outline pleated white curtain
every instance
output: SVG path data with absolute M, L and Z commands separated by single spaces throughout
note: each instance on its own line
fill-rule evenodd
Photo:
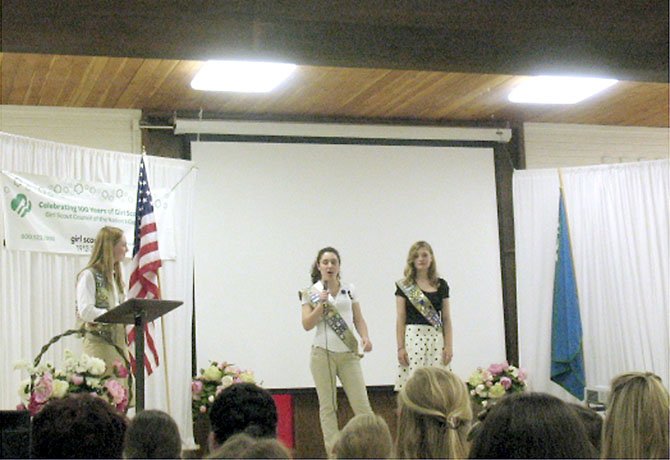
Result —
M 670 294 L 669 286 L 670 230 L 670 161 L 662 160 L 636 163 L 561 169 L 579 296 L 583 331 L 586 378 L 588 387 L 607 387 L 614 376 L 625 371 L 652 371 L 661 376 L 667 387 L 669 379 L 670 346 L 669 342 Z M 551 321 L 559 194 L 559 170 L 518 170 L 513 174 L 520 364 L 529 370 L 531 387 L 570 400 L 574 398 L 550 380 Z
M 21 251 L 10 251 L 3 247 L 0 251 L 0 334 L 2 341 L 0 352 L 0 408 L 13 409 L 19 401 L 17 391 L 21 379 L 28 377 L 13 370 L 14 363 L 21 359 L 32 360 L 49 339 L 75 326 L 75 278 L 89 257 Z M 190 389 L 191 367 L 191 332 L 193 280 L 193 221 L 192 214 L 196 173 L 191 162 L 150 156 L 146 161 L 151 188 L 175 188 L 174 222 L 163 223 L 174 227 L 176 259 L 164 261 L 161 277 L 161 285 L 164 299 L 184 301 L 183 305 L 166 316 L 164 321 L 165 337 L 162 337 L 160 321 L 156 322 L 156 338 L 162 359 L 161 365 L 146 381 L 146 407 L 168 411 L 178 423 L 183 440 L 188 447 L 193 445 Z M 136 186 L 140 159 L 139 155 L 92 149 L 0 133 L 0 169 L 18 173 L 27 173 Z M 67 338 L 53 345 L 43 360 L 60 364 L 65 347 L 80 352 L 79 340 Z M 167 355 L 161 354 L 164 339 Z M 0 233 L 4 232 L 4 222 L 0 222 Z M 126 265 L 125 277 L 127 284 L 129 273 Z

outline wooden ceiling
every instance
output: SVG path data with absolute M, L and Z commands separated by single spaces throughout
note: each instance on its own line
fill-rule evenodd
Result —
M 492 2 L 481 0 L 408 2 L 400 1 L 275 1 L 93 2 L 70 2 L 2 0 L 1 104 L 142 109 L 148 114 L 204 111 L 208 116 L 261 119 L 410 121 L 420 123 L 488 122 L 547 122 L 669 127 L 668 42 L 668 4 L 661 1 L 539 2 L 528 0 Z M 206 58 L 236 58 L 243 57 L 289 60 L 300 64 L 296 73 L 274 93 L 249 95 L 195 91 L 190 88 L 191 80 Z M 625 80 L 600 95 L 574 106 L 511 105 L 505 97 L 525 76 L 542 72 L 613 76 Z

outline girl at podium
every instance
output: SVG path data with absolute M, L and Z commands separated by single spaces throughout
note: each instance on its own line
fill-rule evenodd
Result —
M 79 322 L 83 322 L 86 329 L 98 332 L 126 353 L 126 346 L 125 327 L 120 324 L 108 324 L 95 322 L 96 318 L 117 306 L 124 301 L 125 295 L 121 263 L 128 249 L 126 240 L 121 229 L 105 225 L 97 234 L 90 259 L 85 268 L 78 274 L 76 290 L 77 302 L 77 318 Z M 83 352 L 87 354 L 104 360 L 106 365 L 105 375 L 113 375 L 113 361 L 122 359 L 118 352 L 107 340 L 92 334 L 85 334 L 83 340 Z

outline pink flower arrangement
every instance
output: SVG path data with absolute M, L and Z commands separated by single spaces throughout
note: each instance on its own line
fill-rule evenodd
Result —
M 82 393 L 86 392 L 101 397 L 106 400 L 122 413 L 126 412 L 128 405 L 128 389 L 121 384 L 116 378 L 123 378 L 128 375 L 128 370 L 121 364 L 120 360 L 114 364 L 114 377 L 104 375 L 105 369 L 105 361 L 83 354 L 77 358 L 70 351 L 66 349 L 63 369 L 59 370 L 49 363 L 35 367 L 25 363 L 14 366 L 18 369 L 25 369 L 31 377 L 21 383 L 19 393 L 23 401 L 17 406 L 17 410 L 28 410 L 34 416 L 49 400 L 62 398 L 71 393 Z
M 527 386 L 526 381 L 527 375 L 525 370 L 514 366 L 506 362 L 491 364 L 487 369 L 479 368 L 473 372 L 468 380 L 467 385 L 471 396 L 477 403 L 483 407 L 490 405 L 494 401 L 502 397 L 506 394 L 525 391 Z
M 192 396 L 192 411 L 194 418 L 199 414 L 207 414 L 216 396 L 227 387 L 235 383 L 245 382 L 256 383 L 253 372 L 248 370 L 244 371 L 227 362 L 216 363 L 218 362 L 212 361 L 209 367 L 200 370 L 200 374 L 193 379 L 191 384 Z

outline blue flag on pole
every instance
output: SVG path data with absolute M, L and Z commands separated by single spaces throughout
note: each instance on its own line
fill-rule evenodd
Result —
M 552 321 L 551 356 L 551 380 L 558 384 L 580 400 L 584 400 L 585 375 L 584 370 L 582 332 L 579 304 L 571 247 L 563 194 L 561 189 L 559 205 L 559 219 L 557 245 L 557 255 L 555 268 Z

